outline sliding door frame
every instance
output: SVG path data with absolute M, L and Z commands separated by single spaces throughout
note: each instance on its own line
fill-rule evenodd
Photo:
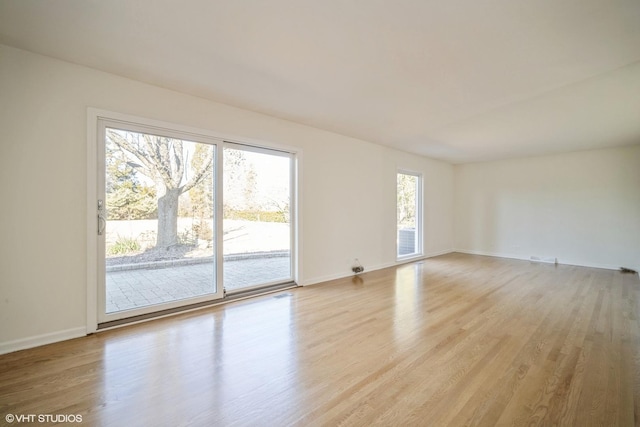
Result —
M 297 216 L 295 213 L 297 212 L 296 163 L 296 153 L 289 150 L 278 148 L 274 148 L 243 143 L 233 142 L 225 140 L 222 150 L 226 148 L 251 152 L 269 155 L 285 157 L 289 159 L 289 225 L 290 229 L 289 242 L 290 253 L 289 258 L 290 275 L 288 279 L 258 284 L 241 288 L 236 291 L 225 291 L 228 295 L 241 294 L 246 292 L 292 282 L 296 285 L 297 281 L 296 267 L 297 265 L 296 259 L 297 249 Z M 221 156 L 225 155 L 222 151 Z
M 98 277 L 97 281 L 98 289 L 97 301 L 98 307 L 98 325 L 120 320 L 178 308 L 183 306 L 213 301 L 224 297 L 224 290 L 222 282 L 222 258 L 220 254 L 222 247 L 222 232 L 220 227 L 222 210 L 218 191 L 220 183 L 220 175 L 221 165 L 220 154 L 222 150 L 223 141 L 209 136 L 189 132 L 177 131 L 169 127 L 150 126 L 139 123 L 132 123 L 100 117 L 98 121 L 97 182 L 97 196 L 106 206 L 105 179 L 106 157 L 106 129 L 114 129 L 129 132 L 164 137 L 201 144 L 213 147 L 214 153 L 214 182 L 213 201 L 215 223 L 213 224 L 214 248 L 214 275 L 215 291 L 199 296 L 183 298 L 156 304 L 152 304 L 126 310 L 108 313 L 106 309 L 106 297 L 107 283 L 105 265 L 105 233 L 98 237 Z M 101 219 L 106 223 L 109 222 L 105 219 Z
M 302 149 L 264 141 L 213 132 L 208 130 L 90 107 L 87 111 L 87 198 L 86 206 L 87 244 L 86 252 L 87 256 L 86 297 L 87 304 L 86 317 L 86 334 L 97 332 L 99 323 L 99 309 L 98 282 L 100 274 L 104 275 L 104 263 L 98 262 L 100 256 L 104 257 L 104 253 L 99 253 L 98 223 L 96 207 L 99 196 L 99 151 L 99 122 L 106 122 L 119 123 L 132 129 L 139 128 L 144 132 L 155 129 L 163 135 L 216 145 L 216 196 L 215 207 L 216 221 L 214 225 L 216 234 L 216 275 L 217 295 L 224 292 L 222 237 L 222 232 L 223 164 L 223 149 L 226 144 L 236 144 L 256 150 L 263 149 L 270 152 L 279 151 L 291 155 L 291 209 L 290 213 L 291 229 L 291 275 L 294 283 L 298 283 L 301 272 L 300 262 L 302 245 L 299 238 L 302 224 L 298 209 L 301 199 L 299 185 L 302 178 L 301 167 Z M 224 302 L 224 293 L 221 298 L 208 300 L 212 303 Z

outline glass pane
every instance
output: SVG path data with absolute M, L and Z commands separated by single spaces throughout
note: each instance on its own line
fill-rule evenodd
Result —
M 418 253 L 419 248 L 418 235 L 418 221 L 417 217 L 418 213 L 418 193 L 419 177 L 414 175 L 399 173 L 397 175 L 397 246 L 398 256 L 404 256 Z
M 216 291 L 214 228 L 214 146 L 154 135 L 106 128 L 105 177 L 107 218 L 106 237 L 106 314 L 206 295 Z
M 291 157 L 280 153 L 268 154 L 262 151 L 258 152 L 231 148 L 224 148 L 224 178 L 223 225 L 224 283 L 225 289 L 229 292 L 249 287 L 291 280 L 290 177 Z

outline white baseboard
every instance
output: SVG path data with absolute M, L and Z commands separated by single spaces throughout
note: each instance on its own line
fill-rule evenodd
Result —
M 409 259 L 398 261 L 381 264 L 371 267 L 365 267 L 365 273 L 383 269 L 421 260 L 454 252 L 454 250 L 450 249 L 431 253 Z M 328 275 L 303 281 L 300 285 L 303 286 L 309 286 L 330 281 L 349 277 L 353 276 L 353 273 Z
M 514 259 L 533 262 L 530 258 L 519 255 L 500 253 L 489 252 L 469 250 L 457 249 L 453 252 L 473 255 L 477 255 L 495 257 L 503 258 Z M 621 266 L 615 266 L 608 264 L 590 263 L 571 261 L 573 260 L 565 261 L 559 258 L 557 263 L 563 265 L 568 265 L 584 267 L 603 269 L 614 270 L 618 270 Z
M 82 327 L 74 328 L 61 331 L 24 338 L 0 343 L 0 354 L 4 354 L 40 346 L 53 343 L 75 338 L 86 336 L 86 327 Z
M 440 256 L 456 252 L 454 249 L 446 249 L 448 250 L 439 251 L 430 253 L 425 255 L 424 258 L 430 258 L 438 256 Z
M 521 256 L 512 254 L 500 253 L 480 251 L 470 250 L 457 249 L 453 252 L 472 255 L 488 256 L 493 257 L 513 259 L 528 261 L 530 261 L 530 259 L 526 257 Z
M 303 281 L 300 285 L 303 286 L 308 286 L 335 280 L 353 276 L 353 273 L 342 273 L 338 274 L 329 275 L 318 277 Z M 368 272 L 374 271 L 393 266 L 396 263 L 391 263 L 387 264 L 382 264 L 377 266 L 371 267 L 365 267 L 365 273 Z

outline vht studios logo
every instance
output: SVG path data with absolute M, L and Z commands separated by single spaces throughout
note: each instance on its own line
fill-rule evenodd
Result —
M 7 414 L 5 417 L 5 421 L 9 423 L 32 423 L 36 422 L 41 423 L 82 423 L 82 415 L 78 414 Z

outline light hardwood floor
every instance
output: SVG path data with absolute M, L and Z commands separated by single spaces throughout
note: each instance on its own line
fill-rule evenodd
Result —
M 4 423 L 6 414 L 82 414 L 83 425 L 205 425 L 223 426 L 346 425 L 493 426 L 497 425 L 638 426 L 640 413 L 640 329 L 639 320 L 640 283 L 638 276 L 605 270 L 456 254 L 452 254 L 363 275 L 250 299 L 52 345 L 0 356 L 0 423 Z

